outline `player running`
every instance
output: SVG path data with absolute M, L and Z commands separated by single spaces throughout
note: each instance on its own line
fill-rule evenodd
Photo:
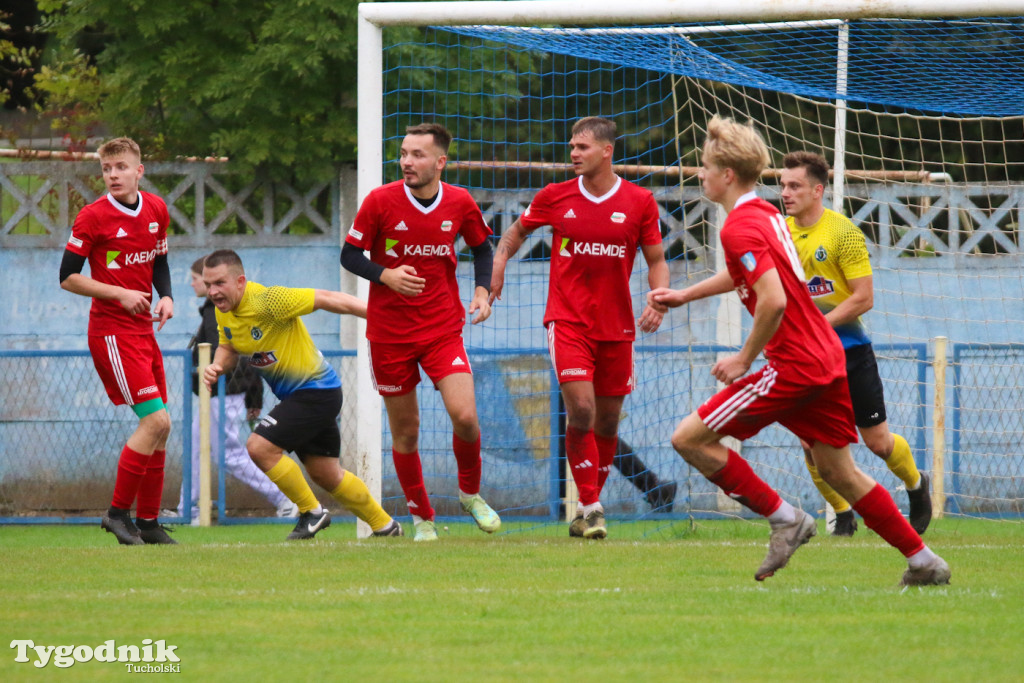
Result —
M 567 413 L 565 451 L 579 494 L 579 507 L 569 527 L 569 535 L 597 540 L 608 536 L 600 495 L 616 454 L 618 425 L 624 398 L 634 387 L 633 344 L 637 324 L 643 332 L 656 332 L 667 309 L 659 302 L 648 303 L 638 320 L 634 319 L 629 281 L 638 247 L 642 252 L 649 268 L 648 280 L 652 289 L 669 285 L 669 273 L 662 245 L 658 206 L 650 192 L 617 176 L 611 166 L 617 127 L 612 120 L 590 116 L 575 122 L 569 146 L 576 179 L 546 186 L 536 196 L 525 213 L 506 230 L 498 245 L 491 282 L 491 301 L 501 298 L 507 261 L 517 253 L 528 232 L 549 224 L 553 234 L 548 301 L 544 319 L 552 364 L 556 372 Z
M 167 393 L 162 356 L 151 325 L 159 321 L 158 330 L 173 316 L 167 237 L 169 218 L 165 203 L 156 195 L 138 190 L 144 171 L 140 149 L 135 141 L 123 137 L 107 141 L 97 150 L 107 193 L 78 212 L 60 266 L 60 285 L 64 290 L 92 298 L 87 341 L 94 365 L 113 405 L 129 405 L 140 421 L 121 451 L 111 504 L 100 524 L 123 545 L 176 544 L 157 521 L 163 489 L 166 443 L 172 423 L 166 409 Z M 152 289 L 156 290 L 159 299 L 151 314 Z M 87 259 L 90 266 L 90 277 L 80 273 Z M 130 508 L 136 503 L 136 523 L 132 522 Z
M 466 313 L 461 302 L 455 274 L 457 262 L 455 243 L 460 235 L 473 252 L 476 287 L 469 309 L 474 325 L 490 317 L 491 308 L 488 297 L 493 256 L 489 240 L 491 232 L 474 200 L 466 190 L 440 181 L 440 174 L 446 164 L 451 134 L 440 124 L 422 124 L 408 128 L 399 153 L 404 179 L 374 189 L 363 202 L 341 252 L 341 263 L 347 270 L 370 281 L 367 332 L 371 369 L 375 386 L 384 402 L 392 435 L 392 451 L 396 472 L 416 528 L 415 541 L 437 541 L 435 514 L 424 483 L 418 449 L 419 415 L 416 391 L 421 366 L 439 392 L 453 425 L 452 445 L 457 465 L 460 503 L 482 530 L 490 534 L 500 529 L 500 518 L 481 496 L 481 437 L 472 371 L 462 338 Z
M 908 568 L 902 577 L 902 585 L 948 584 L 951 572 L 946 562 L 928 548 L 899 511 L 888 492 L 859 469 L 852 459 L 849 444 L 857 441 L 846 378 L 845 357 L 839 338 L 809 297 L 803 271 L 785 221 L 773 206 L 757 197 L 753 188 L 770 158 L 765 143 L 752 127 L 715 116 L 710 120 L 699 173 L 705 197 L 723 207 L 729 215 L 719 233 L 728 269 L 683 290 L 660 289 L 650 292 L 649 299 L 672 307 L 735 290 L 753 318 L 750 332 L 739 353 L 715 362 L 711 374 L 727 386 L 682 420 L 672 435 L 672 446 L 703 475 L 743 505 L 770 520 L 771 532 L 768 554 L 754 576 L 760 582 L 786 566 L 793 552 L 817 533 L 814 518 L 785 501 L 756 474 L 745 459 L 720 442 L 725 435 L 744 441 L 776 421 L 810 445 L 813 459 L 822 477 L 852 504 L 868 526 L 907 557 Z M 746 374 L 763 349 L 769 362 L 758 371 Z
M 863 233 L 845 216 L 822 205 L 824 190 L 828 182 L 829 164 L 821 155 L 799 150 L 785 155 L 781 174 L 782 200 L 788 215 L 786 220 L 799 256 L 812 299 L 838 334 L 844 348 L 848 384 L 858 430 L 865 444 L 904 484 L 908 494 L 910 525 L 920 534 L 924 534 L 933 518 L 928 476 L 917 469 L 908 441 L 900 435 L 891 433 L 888 426 L 883 387 L 871 341 L 859 317 L 873 307 L 873 276 Z M 816 487 L 836 513 L 834 536 L 852 536 L 858 527 L 850 503 L 823 481 L 812 461 L 810 452 L 804 444 L 806 463 Z
M 249 366 L 258 371 L 281 402 L 260 419 L 245 445 L 253 461 L 299 509 L 299 519 L 288 540 L 309 539 L 331 524 L 329 511 L 321 506 L 298 466 L 284 451 L 294 451 L 305 466 L 312 480 L 329 492 L 334 499 L 370 526 L 375 536 L 402 536 L 401 526 L 384 511 L 358 476 L 339 467 L 340 433 L 337 421 L 342 405 L 341 379 L 316 347 L 300 317 L 318 310 L 366 317 L 366 305 L 360 300 L 342 292 L 267 286 L 247 281 L 240 257 L 232 250 L 217 250 L 206 257 L 202 277 L 215 308 L 220 340 L 212 363 L 204 370 L 203 379 L 209 388 L 215 385 L 218 377 L 234 368 L 240 354 L 249 356 Z

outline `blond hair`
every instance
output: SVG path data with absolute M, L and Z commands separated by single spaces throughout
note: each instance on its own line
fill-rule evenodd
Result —
M 120 137 L 109 140 L 98 148 L 98 155 L 101 159 L 116 156 L 127 153 L 134 154 L 141 162 L 141 151 L 139 146 L 133 139 L 126 137 Z
M 741 124 L 730 118 L 715 115 L 708 123 L 706 140 L 703 151 L 705 159 L 710 163 L 722 168 L 731 168 L 741 182 L 756 183 L 764 169 L 768 166 L 770 159 L 767 147 L 762 137 L 754 128 L 752 122 Z

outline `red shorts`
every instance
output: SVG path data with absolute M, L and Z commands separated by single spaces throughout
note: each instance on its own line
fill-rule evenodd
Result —
M 547 328 L 549 354 L 559 383 L 584 381 L 593 383 L 596 396 L 622 396 L 630 394 L 635 384 L 633 348 L 633 341 L 595 341 L 588 338 L 583 329 L 575 325 L 552 321 Z
M 108 396 L 114 405 L 137 405 L 159 397 L 167 403 L 166 382 L 161 352 L 153 335 L 116 335 L 88 336 L 88 343 L 94 364 Z
M 772 423 L 778 423 L 809 444 L 819 441 L 839 449 L 858 440 L 846 376 L 842 376 L 825 385 L 798 384 L 784 379 L 769 363 L 759 371 L 742 378 L 720 391 L 698 408 L 698 414 L 706 426 L 714 432 L 744 440 L 754 435 Z
M 462 337 L 460 333 L 423 342 L 395 343 L 368 342 L 372 378 L 378 393 L 383 396 L 396 396 L 405 394 L 413 390 L 420 380 L 420 374 L 417 366 L 421 366 L 435 386 L 446 376 L 457 373 L 472 373 Z

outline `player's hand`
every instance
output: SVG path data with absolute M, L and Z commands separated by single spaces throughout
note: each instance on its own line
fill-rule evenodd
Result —
M 490 293 L 488 297 L 488 304 L 493 305 L 494 301 L 501 299 L 501 295 L 504 283 L 504 266 L 493 265 L 492 268 L 492 276 L 490 286 Z
M 216 363 L 211 363 L 203 370 L 203 381 L 209 391 L 212 393 L 214 392 L 214 387 L 220 375 L 223 374 L 223 369 L 221 365 Z
M 159 322 L 157 331 L 161 330 L 167 320 L 173 317 L 173 300 L 169 297 L 162 297 L 158 302 L 152 318 L 152 322 Z
M 719 381 L 728 386 L 737 379 L 746 374 L 751 365 L 738 355 L 734 355 L 722 359 L 716 362 L 711 371 L 712 375 Z
M 381 282 L 394 291 L 405 296 L 415 296 L 419 294 L 424 290 L 426 279 L 416 276 L 416 271 L 414 267 L 409 265 L 401 265 L 396 268 L 389 268 L 384 270 L 381 276 Z
M 661 304 L 647 305 L 637 322 L 639 329 L 646 333 L 656 332 L 664 318 L 664 314 L 667 309 Z
M 490 317 L 491 313 L 491 306 L 489 300 L 489 295 L 483 287 L 478 287 L 469 307 L 469 312 L 471 315 L 475 312 L 480 311 L 471 321 L 474 325 L 484 321 Z
M 150 304 L 151 292 L 145 292 L 127 289 L 122 289 L 117 298 L 121 306 L 128 312 L 132 314 L 139 314 L 150 310 Z
M 682 290 L 675 290 L 663 287 L 657 288 L 648 293 L 647 298 L 647 304 L 653 308 L 662 307 L 674 308 L 682 305 L 685 301 L 682 295 Z

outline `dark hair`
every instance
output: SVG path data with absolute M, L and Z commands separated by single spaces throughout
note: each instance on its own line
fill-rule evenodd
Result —
M 818 154 L 806 151 L 795 151 L 785 155 L 783 159 L 783 164 L 786 169 L 804 168 L 806 173 L 809 178 L 814 180 L 816 184 L 827 186 L 829 178 L 830 165 L 824 157 Z
M 412 126 L 408 126 L 406 130 L 406 135 L 431 135 L 435 145 L 441 149 L 444 155 L 447 155 L 452 139 L 452 135 L 443 125 L 435 123 L 422 123 Z
M 227 265 L 230 267 L 236 267 L 244 272 L 244 268 L 241 259 L 235 251 L 228 249 L 217 250 L 206 256 L 203 260 L 203 267 L 212 268 L 222 265 Z
M 204 266 L 205 256 L 203 256 L 195 260 L 190 267 L 190 272 L 192 273 L 201 274 Z
M 600 140 L 614 144 L 617 136 L 617 127 L 614 121 L 601 117 L 585 117 L 577 120 L 572 129 L 573 136 L 583 132 L 590 132 L 596 140 Z

